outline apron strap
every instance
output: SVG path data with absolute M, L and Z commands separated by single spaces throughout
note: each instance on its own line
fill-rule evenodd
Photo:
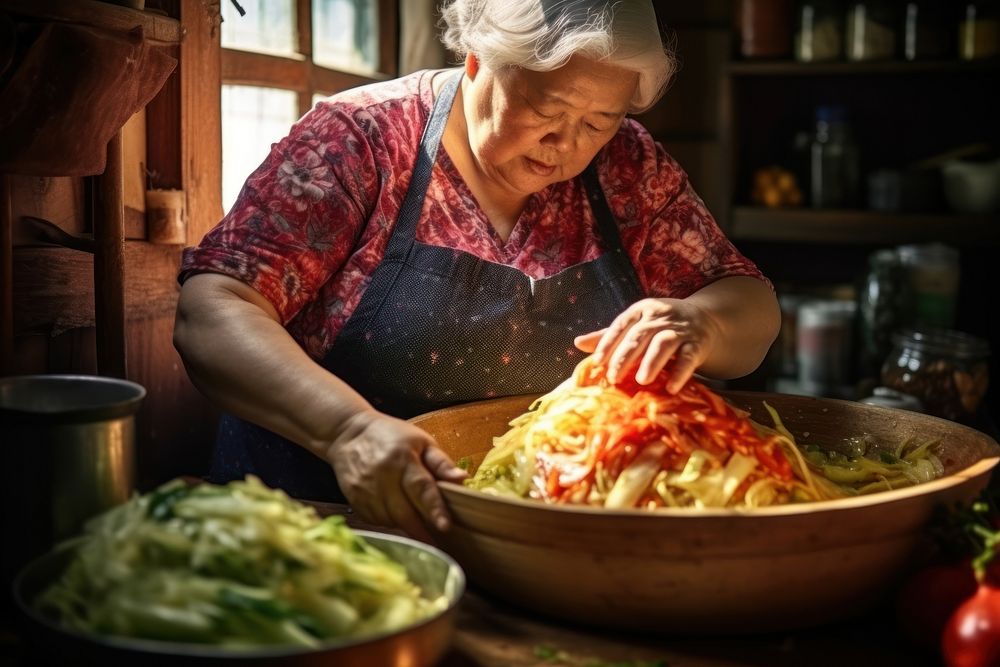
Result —
M 462 77 L 462 73 L 457 73 L 446 82 L 436 99 L 432 112 L 424 129 L 410 183 L 383 260 L 403 260 L 411 248 L 422 209 L 441 139 Z
M 636 271 L 621 242 L 619 232 L 602 187 L 601 187 L 596 167 L 596 156 L 583 172 L 582 176 L 592 211 L 595 217 L 599 234 L 603 240 L 621 275 L 628 278 L 638 294 L 643 294 Z

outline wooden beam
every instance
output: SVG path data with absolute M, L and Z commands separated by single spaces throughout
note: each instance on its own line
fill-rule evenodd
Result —
M 313 52 L 312 37 L 312 0 L 295 0 L 296 4 L 296 22 L 297 28 L 298 52 L 307 61 L 311 60 Z
M 296 13 L 298 52 L 309 65 L 307 88 L 298 91 L 297 101 L 298 113 L 300 117 L 311 109 L 313 93 L 315 89 L 314 76 L 314 66 L 312 62 L 313 47 L 312 32 L 312 0 L 296 0 Z
M 147 185 L 152 188 L 169 189 L 182 189 L 182 161 L 179 144 L 181 107 L 180 92 L 180 73 L 178 67 L 168 78 L 157 94 L 146 107 L 146 169 L 148 173 Z M 175 58 L 179 57 L 180 47 L 172 47 L 168 52 Z
M 94 0 L 3 0 L 2 9 L 8 13 L 49 21 L 68 22 L 112 30 L 128 31 L 138 26 L 142 26 L 144 37 L 155 42 L 178 43 L 182 40 L 183 34 L 179 21 L 156 13 L 143 11 Z
M 379 48 L 379 59 L 378 66 L 379 72 L 390 78 L 397 76 L 399 64 L 398 46 L 400 42 L 398 15 L 398 0 L 378 0 L 378 6 L 379 28 L 378 32 Z
M 221 65 L 220 30 L 221 16 L 218 3 L 207 3 L 202 0 L 180 0 L 180 18 L 188 37 L 180 46 L 180 154 L 182 167 L 182 179 L 178 187 L 186 192 L 187 230 L 187 245 L 196 245 L 201 239 L 222 217 L 221 152 Z
M 12 251 L 13 231 L 11 192 L 8 175 L 0 173 L 0 374 L 7 375 L 13 371 L 13 257 Z
M 301 57 L 284 57 L 227 49 L 222 52 L 222 78 L 227 84 L 264 86 L 305 92 L 309 86 L 309 71 L 310 63 Z
M 99 205 L 94 220 L 95 252 L 94 256 L 95 318 L 97 329 L 97 348 L 98 370 L 103 375 L 122 378 L 127 378 L 125 339 L 124 237 L 125 231 L 123 199 L 123 158 L 121 132 L 119 131 L 108 144 L 106 169 L 99 179 Z
M 313 72 L 314 90 L 327 95 L 354 87 L 365 85 L 388 78 L 382 75 L 363 76 L 329 69 L 313 65 Z
M 13 279 L 17 286 L 13 304 L 13 335 L 42 334 L 56 335 L 68 329 L 95 326 L 93 256 L 84 252 L 58 247 L 24 247 L 14 249 L 12 255 Z M 126 317 L 129 322 L 160 317 L 172 317 L 176 306 L 179 288 L 175 280 L 164 280 L 164 276 L 177 275 L 180 258 L 180 248 L 127 240 L 125 247 L 125 289 Z

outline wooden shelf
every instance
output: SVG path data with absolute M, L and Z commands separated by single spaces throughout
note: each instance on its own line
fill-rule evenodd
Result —
M 0 0 L 0 10 L 13 14 L 42 20 L 67 22 L 112 30 L 128 31 L 138 26 L 142 26 L 144 36 L 151 41 L 172 44 L 180 43 L 184 32 L 178 20 L 149 11 L 143 11 L 94 0 Z
M 764 61 L 731 61 L 727 66 L 728 74 L 735 76 L 802 76 L 825 75 L 855 75 L 947 74 L 967 72 L 997 72 L 1000 68 L 1000 59 L 985 59 L 973 61 L 895 61 L 804 63 L 786 60 Z
M 736 241 L 751 241 L 856 244 L 891 244 L 933 241 L 957 244 L 1000 244 L 1000 214 L 981 216 L 890 213 L 856 210 L 771 209 L 755 207 L 734 207 L 729 234 Z

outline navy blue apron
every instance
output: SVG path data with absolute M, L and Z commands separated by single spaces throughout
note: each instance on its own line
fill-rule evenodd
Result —
M 573 337 L 607 326 L 621 311 L 643 296 L 634 269 L 621 245 L 618 232 L 592 163 L 582 176 L 605 251 L 599 258 L 572 266 L 552 276 L 537 280 L 512 267 L 483 260 L 470 253 L 416 242 L 416 230 L 440 141 L 461 77 L 456 74 L 442 89 L 426 126 L 410 184 L 384 256 L 362 298 L 321 364 L 347 383 L 381 411 L 402 419 L 463 402 L 511 395 L 548 392 L 569 376 L 583 354 L 574 349 Z M 221 423 L 209 478 L 219 484 L 251 474 L 297 498 L 343 502 L 331 465 L 292 442 L 247 421 L 226 414 Z

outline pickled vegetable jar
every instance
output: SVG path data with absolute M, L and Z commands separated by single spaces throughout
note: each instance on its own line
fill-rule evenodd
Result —
M 929 329 L 921 331 L 913 330 L 899 332 L 893 336 L 894 347 L 881 368 L 881 378 L 884 385 L 920 399 L 927 413 L 955 421 L 968 421 L 975 413 L 986 391 L 989 377 L 988 358 L 990 353 L 988 343 L 984 340 L 958 331 Z

